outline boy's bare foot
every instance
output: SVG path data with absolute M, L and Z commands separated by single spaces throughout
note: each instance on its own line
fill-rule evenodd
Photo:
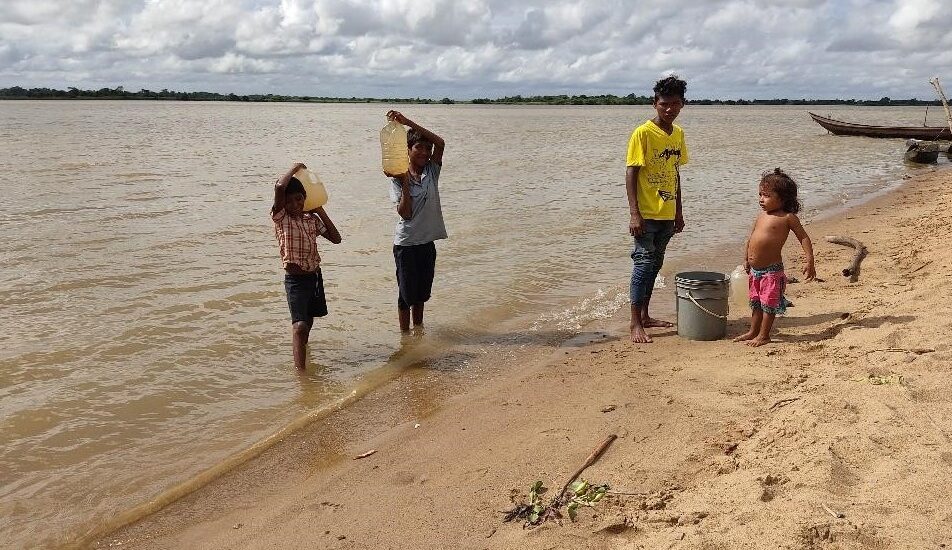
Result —
M 646 333 L 643 327 L 635 327 L 631 329 L 631 341 L 635 343 L 652 343 L 653 341 L 650 336 Z
M 748 332 L 734 338 L 732 342 L 738 342 L 747 341 L 753 339 L 757 334 L 758 333 Z
M 752 339 L 746 342 L 746 345 L 753 347 L 758 347 L 767 344 L 771 342 L 771 338 L 763 338 L 757 337 L 759 338 Z
M 643 323 L 644 328 L 669 328 L 674 326 L 673 323 L 667 321 L 651 318 L 647 318 Z

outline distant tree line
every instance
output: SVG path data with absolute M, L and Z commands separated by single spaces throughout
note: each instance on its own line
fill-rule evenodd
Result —
M 475 104 L 527 104 L 550 105 L 651 105 L 654 97 L 631 94 L 624 96 L 608 95 L 579 95 L 509 96 L 497 99 L 477 98 L 471 101 Z M 753 100 L 739 99 L 688 99 L 691 105 L 850 105 L 873 106 L 908 106 L 941 105 L 940 100 L 896 99 L 885 97 L 878 100 L 836 99 L 757 99 Z
M 653 97 L 632 94 L 620 96 L 610 94 L 596 95 L 542 95 L 526 96 L 518 95 L 499 98 L 477 98 L 470 101 L 456 101 L 446 97 L 439 100 L 424 98 L 392 98 L 301 96 L 269 94 L 224 94 L 212 92 L 181 92 L 165 89 L 158 91 L 144 89 L 134 92 L 125 90 L 122 86 L 92 90 L 84 90 L 73 87 L 63 90 L 47 88 L 26 88 L 16 86 L 8 88 L 0 88 L 0 99 L 113 99 L 203 101 L 285 102 L 348 103 L 388 103 L 447 104 L 462 103 L 518 105 L 651 105 Z M 848 105 L 871 106 L 911 106 L 942 105 L 938 100 L 898 99 L 883 97 L 877 100 L 839 99 L 759 99 L 751 100 L 691 99 L 690 103 L 696 105 Z
M 165 89 L 158 91 L 143 89 L 136 92 L 128 91 L 121 86 L 114 88 L 103 88 L 96 90 L 86 90 L 70 87 L 66 90 L 46 88 L 26 88 L 15 86 L 8 88 L 0 88 L 0 99 L 117 99 L 142 100 L 214 101 L 271 102 L 311 102 L 334 103 L 418 103 L 422 104 L 437 103 L 453 103 L 452 99 L 435 100 L 424 98 L 378 98 L 299 96 L 271 94 L 248 94 L 240 95 L 232 93 L 224 94 L 212 92 L 181 92 Z
M 551 105 L 652 105 L 652 97 L 638 96 L 631 94 L 624 96 L 607 95 L 557 95 L 525 96 L 519 95 L 503 97 L 498 99 L 478 98 L 471 100 L 475 104 L 528 104 Z

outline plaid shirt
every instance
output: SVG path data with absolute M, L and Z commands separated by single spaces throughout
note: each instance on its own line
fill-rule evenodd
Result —
M 279 244 L 280 252 L 284 268 L 293 263 L 297 265 L 306 272 L 314 272 L 320 267 L 320 257 L 317 249 L 316 238 L 327 230 L 319 215 L 306 212 L 301 218 L 295 218 L 287 215 L 286 211 L 283 209 L 272 214 L 275 236 Z

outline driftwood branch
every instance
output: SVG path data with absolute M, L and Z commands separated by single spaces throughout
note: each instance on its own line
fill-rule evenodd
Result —
M 536 485 L 541 486 L 541 481 L 537 481 L 530 493 L 529 503 L 519 503 L 512 510 L 505 512 L 503 521 L 508 522 L 518 518 L 527 518 L 524 527 L 531 525 L 537 525 L 551 519 L 558 519 L 562 518 L 560 510 L 575 493 L 571 493 L 567 498 L 566 493 L 570 485 L 580 476 L 582 472 L 597 461 L 618 436 L 612 433 L 592 452 L 581 466 L 573 474 L 565 484 L 557 496 L 551 500 L 549 504 L 543 505 L 539 496 L 544 490 L 536 494 Z M 570 509 L 570 518 L 573 513 Z
M 583 471 L 596 462 L 596 461 L 605 451 L 618 436 L 614 434 L 611 434 L 593 451 L 582 465 L 582 466 L 578 468 L 565 484 L 555 500 L 560 503 L 563 496 L 568 488 Z
M 857 282 L 860 272 L 860 264 L 867 255 L 868 251 L 865 245 L 859 241 L 850 237 L 836 236 L 826 236 L 825 240 L 831 243 L 853 248 L 855 252 L 853 259 L 849 267 L 843 269 L 842 274 L 846 277 L 850 277 L 850 282 Z
M 772 410 L 780 408 L 786 405 L 801 399 L 800 397 L 793 397 L 789 398 L 785 398 L 778 401 L 773 404 L 768 410 Z

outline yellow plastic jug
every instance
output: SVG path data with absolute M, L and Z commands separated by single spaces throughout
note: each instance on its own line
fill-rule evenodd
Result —
M 407 133 L 405 127 L 401 124 L 391 119 L 386 126 L 380 131 L 380 137 L 383 169 L 385 173 L 394 176 L 405 174 L 409 171 L 409 165 L 407 141 Z
M 314 172 L 306 168 L 302 168 L 295 173 L 294 177 L 301 181 L 306 193 L 304 208 L 305 211 L 313 210 L 322 206 L 328 202 L 328 195 L 325 186 Z

